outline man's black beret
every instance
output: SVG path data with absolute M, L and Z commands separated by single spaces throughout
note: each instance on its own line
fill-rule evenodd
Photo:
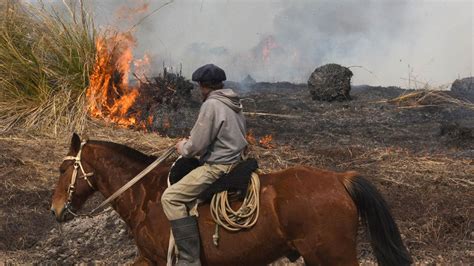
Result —
M 213 84 L 220 83 L 226 80 L 226 75 L 224 71 L 224 70 L 213 64 L 207 64 L 205 65 L 200 67 L 196 70 L 194 72 L 192 75 L 192 80 L 201 83 L 209 83 Z

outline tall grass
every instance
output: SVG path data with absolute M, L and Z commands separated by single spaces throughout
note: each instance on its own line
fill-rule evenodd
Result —
M 85 92 L 94 63 L 96 30 L 91 16 L 86 11 L 82 1 L 78 1 L 74 4 L 54 8 L 50 6 L 39 5 L 31 5 L 15 0 L 0 0 L 0 132 L 14 128 L 19 128 L 51 131 L 56 134 L 65 130 L 82 130 L 86 117 Z

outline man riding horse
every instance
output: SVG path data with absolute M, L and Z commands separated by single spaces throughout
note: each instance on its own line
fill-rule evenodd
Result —
M 171 224 L 172 232 L 179 252 L 177 265 L 200 265 L 200 239 L 196 216 L 190 216 L 189 210 L 195 202 L 199 194 L 222 176 L 227 173 L 240 161 L 242 152 L 248 144 L 246 140 L 246 125 L 239 97 L 232 89 L 224 89 L 223 83 L 226 79 L 225 72 L 220 68 L 212 64 L 207 64 L 197 69 L 192 76 L 192 80 L 199 83 L 203 101 L 198 117 L 188 139 L 183 139 L 175 145 L 179 154 L 187 158 L 199 156 L 202 166 L 195 169 L 185 176 L 178 182 L 167 188 L 161 198 L 164 212 Z
M 296 166 L 270 173 L 261 174 L 260 217 L 252 230 L 243 230 L 237 234 L 222 230 L 220 247 L 213 246 L 213 234 L 216 224 L 209 222 L 213 219 L 209 205 L 201 205 L 199 232 L 196 217 L 189 216 L 188 210 L 198 194 L 231 168 L 240 158 L 240 154 L 247 144 L 245 137 L 245 124 L 238 98 L 231 90 L 222 89 L 222 81 L 226 79 L 224 72 L 214 66 L 207 66 L 195 72 L 192 78 L 200 83 L 204 100 L 199 117 L 189 139 L 179 142 L 177 148 L 183 156 L 199 155 L 204 164 L 168 188 L 166 178 L 171 172 L 170 164 L 157 165 L 144 179 L 136 179 L 148 168 L 171 154 L 171 148 L 159 158 L 152 157 L 124 145 L 100 140 L 81 140 L 77 134 L 73 134 L 69 150 L 59 168 L 59 178 L 52 199 L 51 210 L 58 222 L 65 222 L 75 217 L 87 199 L 97 191 L 108 199 L 86 215 L 93 213 L 109 200 L 113 208 L 128 225 L 139 250 L 135 263 L 139 265 L 167 265 L 167 243 L 169 239 L 169 219 L 179 251 L 178 264 L 199 265 L 201 257 L 206 265 L 266 265 L 283 256 L 294 259 L 302 255 L 306 265 L 358 265 L 356 242 L 359 222 L 364 224 L 369 236 L 378 265 L 407 265 L 413 262 L 403 242 L 397 226 L 387 204 L 378 190 L 368 179 L 353 171 L 337 172 L 305 166 Z M 127 187 L 135 180 L 140 180 L 135 186 Z M 200 243 L 206 248 L 200 253 Z M 200 231 L 203 242 L 199 241 Z M 138 175 L 131 179 L 134 173 Z

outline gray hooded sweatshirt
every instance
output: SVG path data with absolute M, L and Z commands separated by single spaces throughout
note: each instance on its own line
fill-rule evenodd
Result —
M 228 164 L 236 162 L 240 159 L 241 153 L 248 144 L 246 140 L 246 124 L 239 97 L 232 89 L 219 89 L 211 92 L 200 108 L 200 112 L 197 120 L 191 132 L 189 140 L 182 146 L 182 156 L 187 157 L 200 156 L 202 162 L 220 164 Z

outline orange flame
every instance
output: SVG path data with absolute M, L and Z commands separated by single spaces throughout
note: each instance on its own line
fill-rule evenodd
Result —
M 259 144 L 263 147 L 269 149 L 275 148 L 274 147 L 273 141 L 273 137 L 270 133 L 269 135 L 266 135 L 261 138 L 260 137 Z
M 247 142 L 251 145 L 256 145 L 257 142 L 252 130 L 249 130 L 246 136 L 246 138 Z
M 151 115 L 147 118 L 147 123 L 151 125 L 153 123 L 154 117 L 155 116 Z
M 254 135 L 252 130 L 249 130 L 246 136 L 246 138 L 247 142 L 251 145 L 257 145 L 257 144 L 264 148 L 271 149 L 275 147 L 273 143 L 273 136 L 270 134 L 264 136 L 257 141 L 256 137 Z
M 117 124 L 121 126 L 141 128 L 146 130 L 148 125 L 153 124 L 153 115 L 139 122 L 140 111 L 131 112 L 139 94 L 138 87 L 132 89 L 129 85 L 129 77 L 132 63 L 133 63 L 135 74 L 140 79 L 146 77 L 149 73 L 150 57 L 146 54 L 143 59 L 133 60 L 133 49 L 136 45 L 136 41 L 130 32 L 125 33 L 120 33 L 104 34 L 97 38 L 96 45 L 96 60 L 90 78 L 89 86 L 86 93 L 88 104 L 87 108 L 91 117 L 100 118 Z M 148 11 L 149 5 L 148 1 L 140 0 L 134 1 L 135 7 L 131 7 L 124 5 L 118 9 L 116 14 L 119 20 L 131 20 L 141 14 Z
M 140 79 L 143 79 L 150 74 L 150 56 L 147 54 L 145 54 L 142 59 L 138 59 L 133 61 L 134 68 L 134 72 L 136 76 Z
M 273 49 L 278 47 L 278 46 L 273 36 L 269 36 L 264 40 L 264 44 L 262 50 L 262 58 L 264 63 L 268 63 L 270 56 L 271 52 Z
M 117 34 L 109 38 L 98 38 L 96 44 L 96 61 L 90 79 L 90 83 L 86 93 L 88 101 L 88 111 L 92 117 L 101 118 L 115 123 L 122 126 L 131 126 L 137 124 L 137 118 L 129 113 L 130 108 L 132 107 L 139 93 L 136 88 L 129 88 L 128 82 L 130 70 L 130 65 L 133 58 L 132 50 L 136 40 L 130 34 Z
M 138 127 L 139 128 L 146 132 L 148 132 L 148 127 L 151 125 L 153 125 L 153 121 L 154 117 L 155 116 L 151 115 L 149 116 L 148 116 L 146 120 L 143 120 L 139 122 Z

